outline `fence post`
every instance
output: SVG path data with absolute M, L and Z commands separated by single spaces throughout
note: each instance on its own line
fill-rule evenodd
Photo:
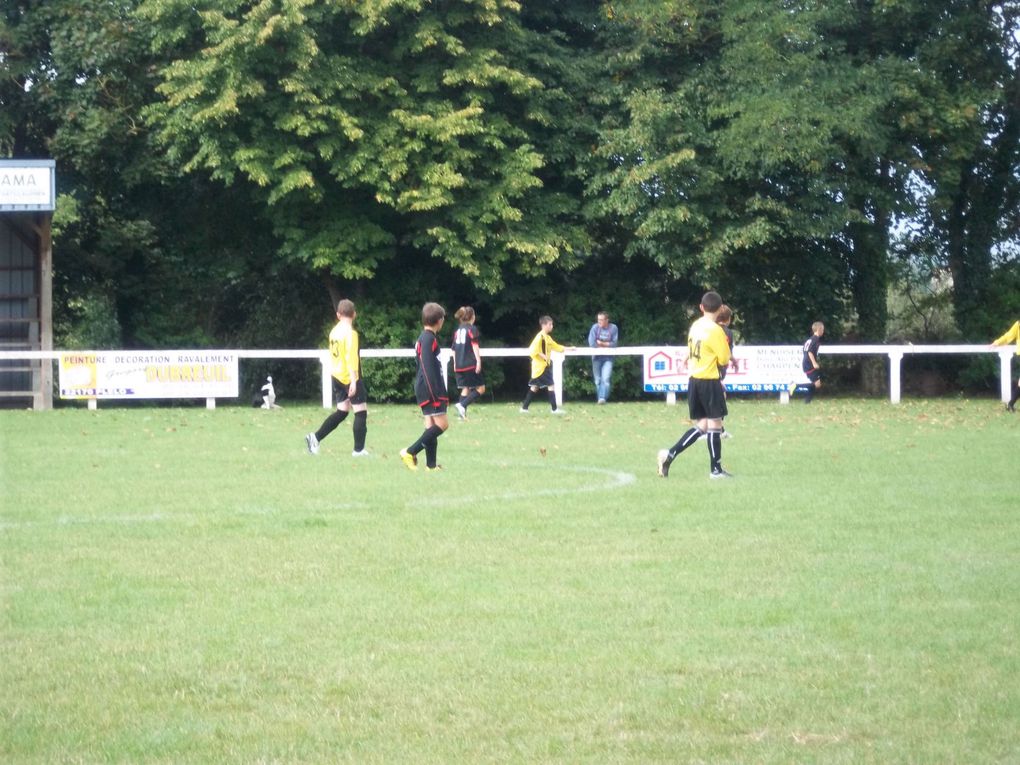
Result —
M 890 363 L 890 402 L 894 404 L 900 403 L 901 395 L 901 362 L 904 355 L 903 351 L 898 350 L 888 352 Z
M 329 370 L 329 358 L 328 353 L 324 353 L 320 354 L 321 374 L 321 388 L 322 404 L 323 408 L 330 408 L 332 405 L 332 381 L 331 374 Z
M 449 348 L 440 349 L 439 358 L 443 372 L 445 384 L 451 401 L 457 401 L 459 397 L 451 394 L 450 381 L 450 368 L 454 355 L 454 351 Z
M 1013 349 L 999 350 L 1000 362 L 1000 387 L 1001 399 L 1004 403 L 1010 400 L 1012 393 L 1012 381 L 1011 374 L 1010 359 L 1013 354 Z
M 554 392 L 557 408 L 562 407 L 563 401 L 563 374 L 564 354 L 553 351 L 551 355 L 553 370 Z

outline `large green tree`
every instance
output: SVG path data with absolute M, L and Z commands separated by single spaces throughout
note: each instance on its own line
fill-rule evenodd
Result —
M 718 287 L 734 305 L 744 339 L 771 341 L 798 338 L 811 318 L 854 327 L 863 340 L 884 339 L 890 246 L 951 271 L 960 330 L 976 340 L 1001 318 L 982 315 L 1005 302 L 995 279 L 1019 228 L 1017 3 L 964 0 L 722 0 L 568 0 L 544 4 L 491 0 L 12 0 L 0 6 L 0 153 L 58 158 L 57 307 L 70 338 L 78 325 L 108 322 L 105 342 L 133 345 L 221 343 L 307 345 L 316 342 L 330 313 L 322 278 L 334 297 L 347 292 L 373 313 L 410 324 L 424 291 L 448 303 L 476 302 L 496 338 L 522 343 L 537 313 L 569 311 L 559 326 L 579 333 L 597 308 L 623 307 L 628 337 L 670 339 L 704 287 Z M 405 342 L 380 324 L 371 328 L 381 344 Z
M 326 274 L 349 280 L 370 278 L 386 258 L 434 256 L 490 292 L 499 289 L 510 275 L 536 273 L 551 263 L 573 261 L 585 251 L 578 199 L 550 178 L 557 157 L 568 92 L 540 77 L 556 68 L 537 66 L 550 41 L 522 23 L 520 5 L 512 0 L 404 0 L 315 3 L 303 0 L 145 0 L 141 12 L 156 32 L 157 49 L 171 60 L 162 69 L 161 101 L 147 113 L 170 157 L 188 170 L 206 172 L 227 184 L 247 183 L 257 188 L 262 210 L 283 242 L 282 254 Z
M 922 205 L 909 230 L 907 252 L 949 271 L 952 277 L 955 314 L 960 333 L 969 340 L 985 339 L 1004 320 L 992 281 L 996 259 L 1017 259 L 1016 242 L 1020 237 L 1020 36 L 1020 2 L 957 2 L 947 3 L 940 16 L 939 35 L 932 35 L 920 48 L 918 61 L 927 77 L 909 123 L 911 142 L 918 158 L 913 167 L 914 191 Z
M 890 62 L 864 60 L 849 48 L 847 28 L 861 25 L 861 15 L 837 3 L 767 4 L 743 0 L 714 3 L 692 1 L 685 3 L 636 6 L 618 22 L 632 28 L 632 48 L 620 51 L 621 80 L 633 86 L 623 96 L 627 119 L 605 131 L 603 151 L 617 166 L 594 185 L 608 209 L 634 222 L 631 254 L 647 253 L 666 268 L 693 275 L 705 285 L 717 286 L 743 310 L 749 337 L 796 337 L 809 317 L 844 317 L 848 301 L 857 307 L 864 336 L 880 340 L 884 327 L 884 255 L 890 212 L 891 104 L 894 99 Z
M 984 254 L 1005 236 L 1001 223 L 1012 208 L 1009 178 L 1016 178 L 1014 125 L 1009 116 L 1018 101 L 1009 97 L 1007 60 L 1015 63 L 1015 24 L 1006 19 L 1009 4 L 856 0 L 852 2 L 685 2 L 633 2 L 611 5 L 605 38 L 621 112 L 604 125 L 602 151 L 612 169 L 596 175 L 590 191 L 601 214 L 616 217 L 633 232 L 624 249 L 627 257 L 647 256 L 665 268 L 721 289 L 741 308 L 750 336 L 778 338 L 801 332 L 807 317 L 853 319 L 860 339 L 879 341 L 885 337 L 891 234 L 898 222 L 920 216 L 927 201 L 912 181 L 919 168 L 929 177 L 965 178 L 966 217 L 966 236 L 951 232 L 953 184 L 944 191 L 931 226 L 941 243 L 982 238 L 974 249 Z M 979 277 L 981 257 L 955 258 L 954 273 Z M 918 160 L 922 152 L 933 158 L 930 167 Z M 963 172 L 977 164 L 984 172 Z M 995 81 L 998 91 L 980 83 Z M 971 84 L 970 72 L 983 74 Z
M 0 153 L 56 158 L 58 195 L 55 217 L 54 278 L 54 317 L 57 344 L 73 346 L 147 347 L 229 345 L 239 339 L 256 346 L 264 341 L 247 325 L 256 324 L 268 342 L 307 345 L 311 339 L 299 333 L 306 325 L 266 319 L 265 305 L 277 305 L 276 294 L 290 296 L 303 274 L 284 270 L 272 257 L 279 246 L 259 217 L 251 213 L 254 203 L 243 188 L 224 193 L 221 185 L 182 173 L 155 143 L 142 115 L 145 107 L 158 99 L 155 89 L 160 62 L 153 54 L 149 27 L 136 16 L 137 0 L 15 0 L 0 6 L 0 103 Z

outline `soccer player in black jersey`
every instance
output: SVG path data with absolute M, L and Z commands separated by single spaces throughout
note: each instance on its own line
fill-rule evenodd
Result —
M 812 324 L 812 334 L 803 345 L 802 369 L 809 380 L 809 384 L 795 385 L 791 393 L 797 390 L 805 390 L 804 402 L 807 404 L 811 403 L 814 394 L 822 385 L 820 365 L 818 361 L 818 354 L 822 337 L 824 333 L 824 323 L 817 321 Z
M 461 419 L 467 419 L 467 409 L 485 390 L 485 382 L 482 373 L 482 363 L 479 346 L 480 332 L 474 324 L 476 319 L 474 309 L 470 306 L 463 306 L 456 311 L 455 317 L 460 323 L 453 336 L 454 366 L 457 387 L 460 391 L 460 398 L 455 406 Z
M 424 305 L 422 311 L 423 330 L 415 344 L 415 354 L 417 370 L 415 382 L 415 395 L 424 416 L 425 430 L 415 442 L 400 452 L 401 460 L 407 468 L 413 471 L 417 471 L 417 454 L 424 449 L 426 456 L 426 471 L 434 471 L 440 469 L 437 463 L 437 439 L 448 429 L 447 407 L 449 402 L 442 365 L 439 358 L 439 344 L 437 334 L 445 321 L 445 309 L 438 304 L 429 302 Z
M 734 334 L 731 328 L 732 318 L 733 317 L 732 310 L 728 305 L 723 304 L 716 315 L 716 323 L 723 329 L 731 354 L 731 362 L 732 360 L 732 352 L 734 344 Z M 723 397 L 726 398 L 726 392 L 724 382 L 728 370 L 728 366 L 720 367 L 720 384 L 723 385 Z M 723 424 L 721 428 L 721 438 L 726 439 L 732 437 Z

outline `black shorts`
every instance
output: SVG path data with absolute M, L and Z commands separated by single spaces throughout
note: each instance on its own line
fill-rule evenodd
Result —
M 337 378 L 333 377 L 332 382 L 333 395 L 336 405 L 349 400 L 351 404 L 363 404 L 367 403 L 367 390 L 364 379 L 358 379 L 356 386 L 356 391 L 354 396 L 348 396 L 349 384 L 342 383 Z
M 821 380 L 822 375 L 820 369 L 813 369 L 809 371 L 805 371 L 805 374 L 812 383 L 816 383 L 817 381 Z
M 448 401 L 446 400 L 435 400 L 423 402 L 420 406 L 423 416 L 430 416 L 443 415 L 447 413 Z
M 477 388 L 485 385 L 484 374 L 471 370 L 464 371 L 455 371 L 456 385 L 457 389 L 470 388 Z
M 548 366 L 540 376 L 531 379 L 528 384 L 530 387 L 543 388 L 552 388 L 554 385 L 553 374 L 551 366 Z
M 728 413 L 724 389 L 718 379 L 704 379 L 692 378 L 689 380 L 688 395 L 689 416 L 693 420 L 710 419 L 714 420 L 723 419 Z

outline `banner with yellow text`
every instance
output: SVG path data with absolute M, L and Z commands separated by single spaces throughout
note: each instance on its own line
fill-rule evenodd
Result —
M 85 351 L 64 353 L 60 355 L 59 374 L 60 397 L 66 399 L 95 398 L 124 398 L 151 399 L 174 398 L 234 398 L 238 396 L 238 356 L 231 351 Z

